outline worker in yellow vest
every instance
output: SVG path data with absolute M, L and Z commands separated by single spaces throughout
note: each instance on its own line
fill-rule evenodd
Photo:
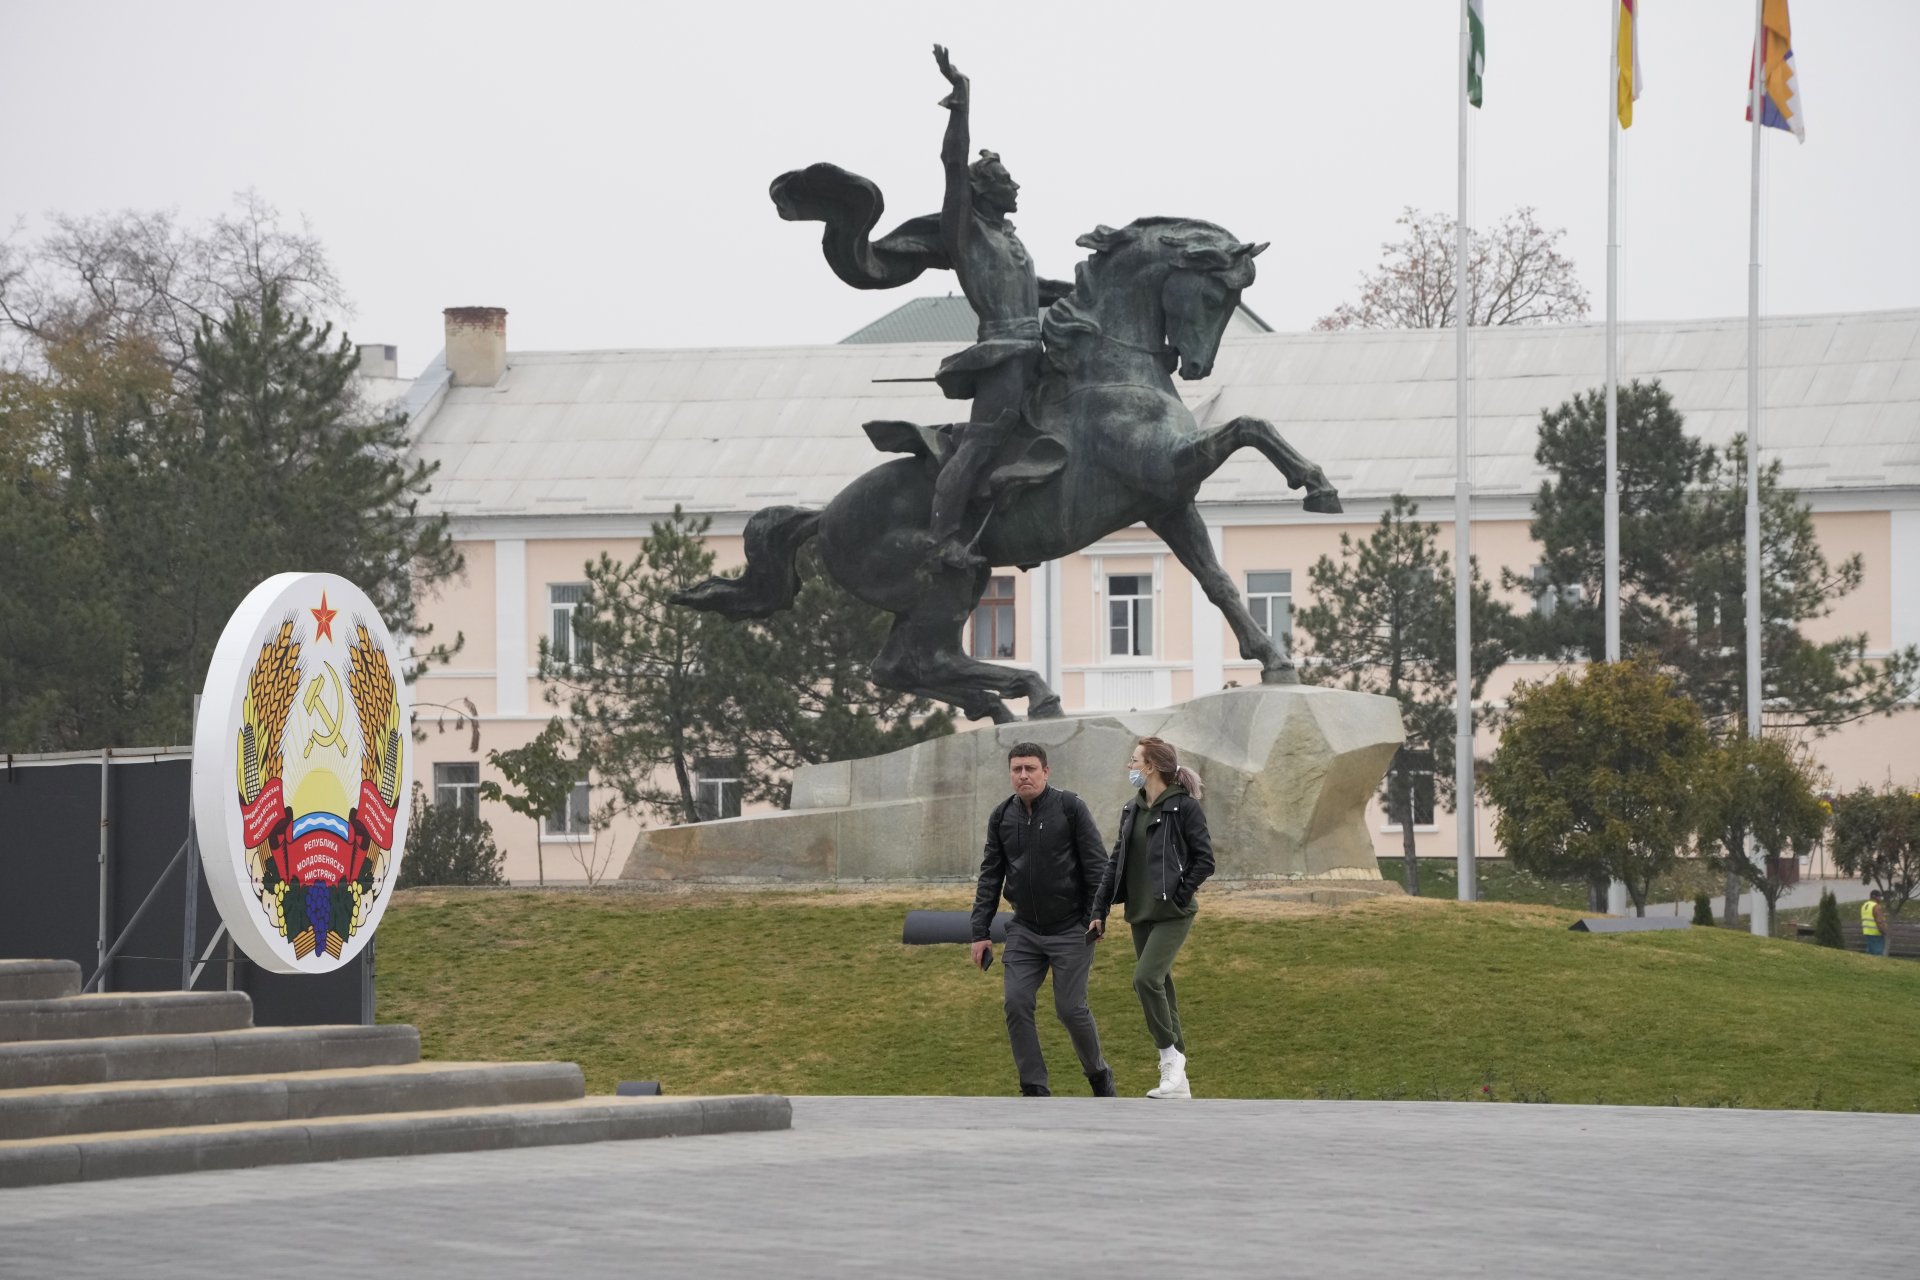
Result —
M 1867 954 L 1875 956 L 1887 955 L 1887 942 L 1888 924 L 1881 890 L 1873 889 L 1867 902 L 1861 904 L 1861 926 Z

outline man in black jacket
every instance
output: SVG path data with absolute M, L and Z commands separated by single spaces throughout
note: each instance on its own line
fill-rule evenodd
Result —
M 1014 794 L 996 808 L 990 819 L 972 917 L 972 961 L 981 968 L 991 963 L 990 927 L 1003 891 L 1015 913 L 1007 928 L 1003 970 L 1005 1023 L 1024 1096 L 1049 1096 L 1048 1074 L 1035 1023 L 1036 992 L 1051 968 L 1057 1015 L 1067 1031 L 1095 1096 L 1114 1096 L 1113 1075 L 1102 1055 L 1097 1028 L 1085 996 L 1095 944 L 1103 929 L 1094 909 L 1110 864 L 1090 810 L 1078 796 L 1050 786 L 1046 751 L 1041 745 L 1025 741 L 1011 747 L 1008 766 Z

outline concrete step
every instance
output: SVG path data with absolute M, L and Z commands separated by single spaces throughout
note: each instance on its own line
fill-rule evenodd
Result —
M 0 1043 L 223 1031 L 251 1027 L 252 1001 L 244 992 L 140 992 L 93 994 L 0 1003 Z
M 588 1098 L 548 1104 L 200 1127 L 144 1132 L 121 1132 L 0 1142 L 0 1187 L 5 1187 L 360 1158 L 509 1149 L 615 1140 L 790 1129 L 791 1105 L 785 1097 L 763 1095 L 703 1098 Z
M 0 1141 L 102 1132 L 142 1130 L 543 1103 L 576 1099 L 586 1094 L 581 1069 L 573 1063 L 434 1063 L 379 1067 L 53 1087 L 0 1091 Z
M 0 1001 L 34 1001 L 79 995 L 82 983 L 80 966 L 73 961 L 0 959 Z
M 414 1027 L 343 1025 L 257 1028 L 199 1033 L 34 1041 L 0 1044 L 0 1089 L 257 1074 L 406 1064 L 419 1061 L 419 1035 Z

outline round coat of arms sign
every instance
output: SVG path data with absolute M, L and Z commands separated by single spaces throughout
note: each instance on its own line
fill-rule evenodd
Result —
M 234 939 L 253 961 L 277 973 L 325 973 L 349 961 L 372 936 L 395 884 L 406 837 L 410 696 L 393 639 L 363 591 L 336 574 L 275 575 L 255 588 L 233 614 L 215 649 L 195 726 L 193 764 L 194 813 L 208 887 Z

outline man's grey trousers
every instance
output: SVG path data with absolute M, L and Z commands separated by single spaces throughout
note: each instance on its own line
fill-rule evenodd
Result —
M 1095 1021 L 1087 1002 L 1087 985 L 1095 947 L 1079 924 L 1055 934 L 1041 934 L 1016 921 L 1009 921 L 1002 958 L 1006 1027 L 1021 1086 L 1047 1088 L 1049 1078 L 1035 1022 L 1037 992 L 1050 968 L 1053 976 L 1055 1012 L 1069 1035 L 1083 1072 L 1091 1077 L 1105 1068 Z

